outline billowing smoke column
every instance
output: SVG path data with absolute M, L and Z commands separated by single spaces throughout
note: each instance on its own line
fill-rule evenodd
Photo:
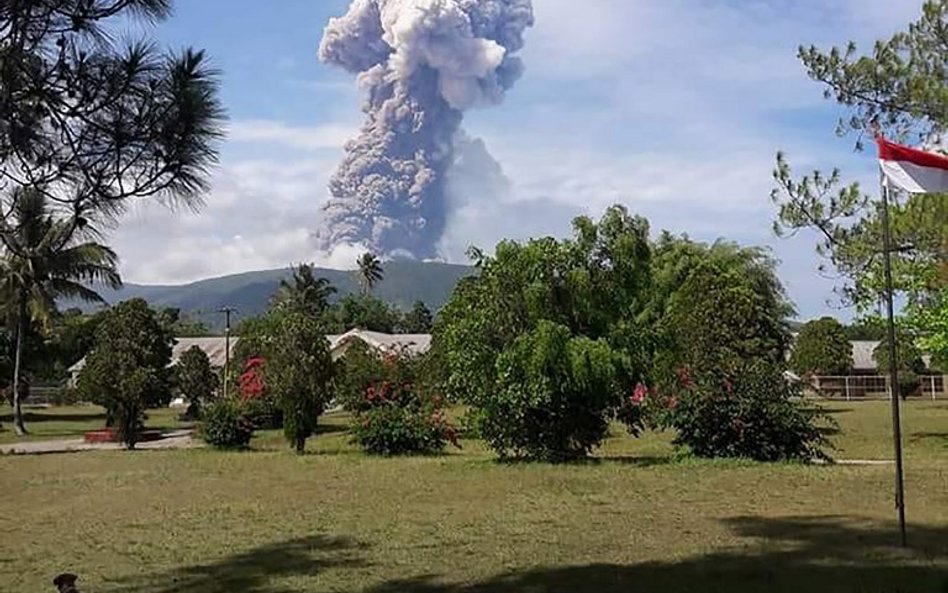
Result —
M 454 157 L 454 143 L 465 109 L 497 105 L 524 70 L 516 53 L 522 48 L 524 31 L 533 24 L 532 0 L 354 0 L 346 15 L 329 21 L 318 53 L 321 60 L 358 74 L 359 85 L 366 94 L 365 122 L 357 138 L 347 144 L 345 158 L 330 182 L 330 197 L 317 238 L 319 248 L 327 252 L 340 245 L 359 244 L 379 254 L 427 259 L 437 256 L 437 245 L 446 225 L 445 177 Z

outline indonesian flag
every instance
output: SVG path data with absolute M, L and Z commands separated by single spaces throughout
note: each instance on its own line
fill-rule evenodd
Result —
M 883 174 L 891 185 L 910 193 L 948 193 L 948 160 L 945 156 L 908 147 L 890 142 L 880 135 L 876 138 L 878 146 L 880 163 Z

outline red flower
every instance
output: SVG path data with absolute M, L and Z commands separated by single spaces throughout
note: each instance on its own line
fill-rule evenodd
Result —
M 238 378 L 238 389 L 242 400 L 245 401 L 258 398 L 262 396 L 265 390 L 265 386 L 262 373 L 265 362 L 263 358 L 257 357 L 246 360 L 244 367 L 244 371 Z
M 673 410 L 677 408 L 679 403 L 677 397 L 673 395 L 668 398 L 666 402 L 666 406 L 669 410 Z
M 734 418 L 731 424 L 732 428 L 738 435 L 742 435 L 744 430 L 745 425 L 742 420 L 738 418 Z
M 445 436 L 450 443 L 457 448 L 461 448 L 457 434 L 454 428 L 450 425 L 446 425 L 444 431 Z
M 679 382 L 682 387 L 686 389 L 692 389 L 694 386 L 690 373 L 690 369 L 687 367 L 680 367 L 677 371 Z
M 648 389 L 643 383 L 638 383 L 636 386 L 630 399 L 631 399 L 632 404 L 637 406 L 643 404 L 648 395 Z

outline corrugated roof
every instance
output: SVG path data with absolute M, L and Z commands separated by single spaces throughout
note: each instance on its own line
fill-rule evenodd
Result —
M 335 351 L 345 346 L 348 341 L 355 339 L 360 340 L 372 347 L 384 352 L 390 352 L 400 349 L 405 349 L 409 354 L 420 355 L 425 353 L 430 349 L 432 338 L 431 334 L 388 334 L 358 329 L 354 329 L 342 335 L 328 336 L 331 350 Z
M 172 366 L 177 364 L 183 354 L 193 346 L 197 346 L 206 353 L 209 359 L 212 367 L 223 367 L 226 361 L 226 338 L 222 337 L 202 337 L 200 338 L 176 338 L 176 342 L 173 347 L 171 361 Z M 230 352 L 233 356 L 234 349 L 240 338 L 235 336 L 230 338 Z
M 872 355 L 879 344 L 879 341 L 863 341 L 852 341 L 853 363 L 854 370 L 876 370 L 877 366 Z
M 854 368 L 856 370 L 877 370 L 877 366 L 873 357 L 873 353 L 880 343 L 879 341 L 852 341 Z M 922 355 L 922 361 L 926 368 L 931 368 L 931 355 Z
M 333 353 L 341 352 L 351 340 L 357 339 L 382 352 L 388 352 L 403 348 L 413 355 L 423 354 L 430 349 L 432 336 L 428 334 L 388 334 L 358 329 L 354 329 L 344 334 L 325 336 Z M 183 354 L 193 346 L 198 346 L 206 353 L 213 367 L 220 368 L 225 365 L 225 337 L 203 337 L 201 338 L 177 338 L 172 350 L 171 365 L 175 365 Z M 70 374 L 76 374 L 85 366 L 84 358 L 68 369 Z M 235 336 L 230 339 L 231 356 L 239 338 Z
M 172 350 L 170 366 L 174 366 L 185 352 L 194 346 L 200 347 L 208 357 L 212 367 L 223 367 L 225 363 L 226 337 L 200 337 L 198 338 L 176 338 Z M 85 357 L 68 369 L 69 374 L 79 373 L 85 365 Z M 232 356 L 239 337 L 230 337 L 230 350 Z

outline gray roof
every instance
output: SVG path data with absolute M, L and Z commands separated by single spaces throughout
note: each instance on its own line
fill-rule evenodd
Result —
M 213 368 L 224 367 L 226 360 L 226 338 L 220 337 L 203 337 L 201 338 L 175 338 L 176 342 L 173 347 L 171 359 L 171 366 L 177 364 L 183 354 L 193 346 L 198 346 L 208 357 Z M 233 355 L 234 349 L 239 340 L 239 337 L 230 337 L 230 354 Z
M 854 370 L 876 370 L 877 366 L 872 355 L 879 344 L 879 341 L 864 341 L 852 341 L 853 365 Z
M 855 370 L 877 370 L 877 366 L 873 357 L 873 353 L 880 343 L 879 341 L 852 341 L 853 351 L 853 361 Z M 922 360 L 926 368 L 931 368 L 931 355 L 923 355 Z
M 429 334 L 388 334 L 358 329 L 354 329 L 344 334 L 327 336 L 331 350 L 335 353 L 344 350 L 345 346 L 353 340 L 357 339 L 382 352 L 390 352 L 402 349 L 406 350 L 409 354 L 416 355 L 425 354 L 430 348 L 433 337 Z
M 344 334 L 336 335 L 327 335 L 326 338 L 335 357 L 341 356 L 349 343 L 353 340 L 360 340 L 381 352 L 390 352 L 403 348 L 413 355 L 425 354 L 430 348 L 432 337 L 428 334 L 388 334 L 358 329 L 354 329 Z M 185 351 L 194 346 L 200 347 L 207 355 L 213 367 L 222 368 L 225 363 L 225 337 L 203 337 L 201 338 L 175 338 L 171 359 L 171 366 L 176 364 Z M 77 374 L 85 365 L 84 358 L 68 369 L 70 374 Z M 235 336 L 230 339 L 231 356 L 239 338 Z
M 208 357 L 212 367 L 219 368 L 225 366 L 226 337 L 200 337 L 198 338 L 176 338 L 172 350 L 170 367 L 176 365 L 183 354 L 193 346 L 197 346 L 203 350 Z M 68 369 L 69 374 L 77 374 L 85 365 L 85 357 Z M 240 337 L 230 337 L 231 356 Z

